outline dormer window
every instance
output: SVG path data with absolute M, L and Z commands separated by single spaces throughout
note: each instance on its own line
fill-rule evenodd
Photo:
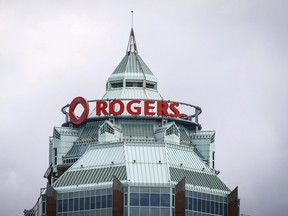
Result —
M 146 88 L 156 89 L 155 88 L 155 84 L 151 83 L 146 83 Z
M 126 87 L 143 87 L 143 82 L 126 82 Z
M 111 88 L 119 88 L 123 87 L 123 82 L 114 82 L 116 83 L 111 83 Z

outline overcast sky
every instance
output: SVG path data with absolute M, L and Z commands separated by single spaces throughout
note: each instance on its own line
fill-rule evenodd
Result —
M 233 0 L 125 1 L 67 0 L 28 0 L 22 1 L 0 0 L 0 134 L 0 215 L 21 215 L 23 210 L 32 208 L 36 202 L 41 188 L 46 186 L 46 181 L 43 176 L 48 166 L 48 139 L 52 132 L 54 126 L 60 126 L 65 121 L 60 109 L 78 95 L 89 99 L 99 99 L 104 95 L 106 80 L 125 55 L 131 24 L 130 10 L 134 10 L 134 28 L 139 54 L 158 79 L 159 92 L 167 99 L 185 102 L 200 106 L 203 112 L 199 118 L 204 130 L 216 130 L 216 168 L 222 172 L 218 175 L 231 190 L 238 185 L 241 202 L 241 212 L 253 216 L 287 216 L 288 208 L 288 184 L 287 163 L 288 143 L 287 139 L 288 101 L 288 0 Z

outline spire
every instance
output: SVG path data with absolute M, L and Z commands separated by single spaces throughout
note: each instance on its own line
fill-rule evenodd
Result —
M 131 52 L 138 53 L 136 43 L 136 41 L 133 29 L 133 12 L 135 11 L 131 11 L 131 30 L 129 39 L 128 43 L 127 52 L 128 55 Z
M 131 29 L 128 45 L 127 50 L 127 54 L 129 54 L 131 52 L 137 53 L 138 52 L 137 50 L 136 41 L 133 29 L 132 27 Z

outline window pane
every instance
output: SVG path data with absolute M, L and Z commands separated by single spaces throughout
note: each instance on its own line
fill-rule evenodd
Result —
M 170 194 L 170 188 L 161 188 L 161 193 L 164 194 Z
M 96 207 L 96 200 L 95 196 L 93 197 L 91 197 L 91 204 L 90 208 L 93 209 L 97 208 Z
M 107 196 L 106 195 L 102 195 L 101 200 L 102 198 L 102 208 L 106 208 L 107 204 Z
M 197 210 L 201 212 L 202 210 L 201 205 L 201 201 L 202 200 L 198 199 L 198 206 Z
M 170 195 L 168 194 L 161 194 L 161 206 L 168 206 L 169 208 L 170 204 Z
M 160 206 L 160 195 L 158 194 L 150 194 L 150 203 L 151 201 L 150 206 Z
M 73 199 L 69 199 L 68 210 L 69 211 L 73 211 Z
M 69 200 L 65 199 L 63 201 L 63 212 L 67 212 L 68 208 L 68 201 Z
M 197 204 L 197 200 L 195 197 L 193 200 L 192 210 L 197 211 L 198 211 L 198 209 L 197 206 L 198 208 Z
M 79 198 L 75 198 L 74 201 L 74 211 L 78 211 L 79 207 L 79 203 L 78 205 L 79 201 Z
M 133 216 L 131 215 L 135 216 L 138 216 L 139 214 L 139 207 L 131 207 L 130 210 L 130 215 Z
M 140 207 L 140 216 L 148 216 L 149 214 L 149 207 Z
M 137 193 L 131 193 L 130 196 L 130 205 L 133 206 L 139 206 L 139 194 Z
M 107 195 L 107 208 L 111 208 L 112 206 L 112 195 Z
M 90 197 L 86 197 L 85 200 L 85 208 L 86 210 L 90 209 Z
M 170 208 L 161 208 L 161 216 L 165 216 L 170 215 Z
M 125 198 L 124 203 L 125 201 L 125 206 L 129 205 L 128 204 L 128 194 L 125 194 L 124 200 Z
M 62 212 L 62 200 L 58 200 L 58 212 Z
M 192 210 L 193 209 L 192 205 L 193 206 L 192 198 L 190 196 L 189 199 L 188 204 L 189 202 L 188 207 L 189 205 L 189 210 Z
M 141 193 L 140 196 L 140 206 L 149 206 L 149 194 L 147 193 Z
M 159 216 L 160 214 L 160 208 L 154 208 L 156 207 L 152 208 L 154 207 L 150 208 L 150 216 Z
M 80 198 L 80 210 L 84 210 L 84 198 Z
M 101 197 L 100 196 L 96 196 L 96 209 L 100 209 L 101 207 Z

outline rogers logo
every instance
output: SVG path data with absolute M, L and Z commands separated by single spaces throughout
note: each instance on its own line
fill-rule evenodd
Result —
M 69 115 L 70 119 L 73 124 L 79 125 L 83 123 L 87 120 L 89 113 L 90 110 L 88 101 L 82 97 L 76 97 L 71 103 L 69 109 Z M 76 116 L 74 112 L 78 104 L 81 104 L 84 109 L 80 117 Z

